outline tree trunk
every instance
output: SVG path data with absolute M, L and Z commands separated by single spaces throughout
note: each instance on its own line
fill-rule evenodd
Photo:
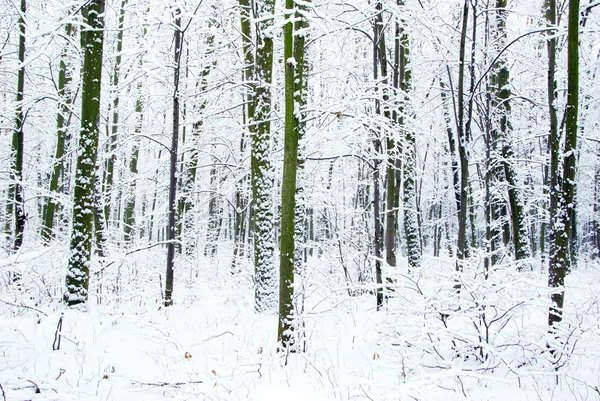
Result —
M 42 227 L 41 234 L 43 240 L 47 245 L 53 237 L 54 217 L 59 204 L 55 194 L 58 194 L 58 183 L 63 171 L 67 131 L 69 124 L 70 107 L 72 103 L 72 96 L 68 88 L 72 79 L 70 74 L 67 70 L 68 66 L 67 64 L 68 58 L 67 51 L 67 43 L 61 54 L 58 78 L 58 102 L 57 125 L 57 141 L 54 162 L 54 167 L 51 176 L 49 189 L 50 195 L 45 206 L 44 217 L 44 222 Z M 65 24 L 65 37 L 70 38 L 72 34 L 72 24 Z
M 549 329 L 552 333 L 556 330 L 554 326 L 561 322 L 564 302 L 564 281 L 569 270 L 571 261 L 570 246 L 572 230 L 572 220 L 576 187 L 577 136 L 578 132 L 579 78 L 579 0 L 569 0 L 568 36 L 568 47 L 567 96 L 567 103 L 565 113 L 565 137 L 563 163 L 562 192 L 557 192 L 553 186 L 550 191 L 551 202 L 556 208 L 551 210 L 551 233 L 549 267 L 549 287 L 557 289 L 551 296 L 552 304 L 549 310 L 548 319 Z M 559 182 L 559 169 L 551 169 L 552 182 Z M 552 144 L 552 152 L 560 150 Z M 558 155 L 552 154 L 551 159 L 558 159 Z M 549 0 L 549 6 L 552 7 L 553 0 Z
M 395 268 L 397 264 L 396 251 L 397 247 L 398 220 L 400 189 L 400 178 L 401 160 L 399 156 L 400 151 L 396 143 L 394 132 L 389 132 L 386 139 L 387 154 L 386 175 L 386 207 L 385 244 L 386 264 L 391 268 Z M 396 20 L 395 28 L 394 55 L 392 85 L 395 96 L 398 96 L 398 90 L 401 80 L 404 81 L 403 66 L 401 64 L 404 59 L 404 48 L 400 42 L 400 38 L 403 28 L 400 27 L 400 23 Z M 382 29 L 383 25 L 382 5 L 378 2 L 378 23 L 380 48 L 380 52 L 385 53 L 386 51 L 385 46 L 384 33 Z M 399 130 L 403 130 L 404 112 L 404 105 L 400 104 L 398 112 L 395 107 L 390 117 L 389 112 L 387 116 L 393 122 L 399 122 L 398 126 Z M 385 58 L 381 58 L 380 62 L 382 74 L 384 78 L 384 86 L 387 80 L 387 64 Z M 384 95 L 384 101 L 385 99 L 390 96 Z M 397 3 L 402 4 L 400 0 Z
M 250 19 L 250 13 L 251 9 L 250 0 L 238 0 L 240 8 L 240 24 L 242 40 L 242 47 L 244 58 L 243 78 L 245 86 L 251 90 L 246 89 L 243 98 L 244 105 L 242 109 L 244 127 L 248 127 L 248 131 L 252 136 L 255 126 L 249 123 L 255 120 L 255 102 L 254 91 L 255 85 L 253 81 L 254 63 L 254 53 L 252 50 L 252 33 Z M 246 221 L 251 213 L 248 209 L 248 198 L 244 190 L 247 184 L 247 175 L 245 174 L 236 182 L 235 199 L 235 204 L 236 208 L 234 228 L 234 252 L 232 262 L 232 274 L 236 271 L 236 267 L 239 258 L 243 257 L 246 244 L 245 238 L 246 228 Z M 244 131 L 240 140 L 240 154 L 243 156 L 246 150 L 246 131 Z M 248 224 L 249 228 L 251 228 L 251 224 Z
M 294 0 L 286 0 L 286 23 L 284 27 L 284 55 L 285 77 L 285 123 L 284 156 L 282 184 L 281 223 L 280 258 L 279 314 L 278 339 L 285 348 L 293 345 L 293 325 L 294 311 L 293 298 L 294 292 L 295 222 L 296 191 L 298 151 L 298 124 L 295 116 L 294 93 L 296 68 L 302 68 L 294 58 L 294 24 L 292 19 L 294 15 L 292 11 L 294 4 Z
M 277 303 L 276 294 L 276 274 L 274 264 L 274 250 L 275 238 L 272 207 L 273 174 L 270 155 L 271 141 L 271 93 L 273 54 L 273 38 L 270 32 L 274 25 L 272 18 L 275 8 L 275 0 L 266 0 L 256 3 L 257 12 L 256 33 L 256 60 L 254 77 L 256 82 L 254 87 L 253 98 L 255 113 L 253 120 L 249 114 L 249 123 L 251 127 L 251 172 L 252 176 L 254 257 L 255 273 L 255 311 L 262 312 L 274 309 Z
M 180 105 L 179 85 L 182 47 L 183 46 L 181 26 L 181 12 L 177 7 L 174 11 L 175 16 L 174 25 L 174 62 L 175 66 L 173 80 L 174 85 L 173 89 L 172 132 L 172 141 L 170 151 L 170 169 L 169 192 L 168 209 L 167 244 L 167 264 L 165 284 L 165 295 L 164 300 L 165 306 L 169 306 L 173 304 L 172 294 L 173 292 L 173 276 L 175 252 L 177 203 L 176 201 L 177 183 L 177 164 L 178 152 Z
M 306 4 L 296 4 L 297 10 L 295 14 L 296 21 L 294 26 L 293 55 L 296 65 L 294 84 L 294 102 L 297 107 L 294 111 L 295 115 L 294 122 L 298 137 L 297 178 L 296 186 L 295 229 L 295 255 L 294 260 L 295 268 L 295 273 L 302 274 L 304 270 L 304 264 L 307 253 L 306 245 L 307 235 L 307 219 L 306 196 L 304 189 L 305 182 L 304 178 L 305 154 L 305 150 L 304 142 L 306 129 L 305 114 L 305 110 L 307 99 L 307 78 L 309 66 L 305 58 L 305 48 L 308 35 L 306 31 L 308 27 L 308 23 L 305 15 L 308 11 Z
M 119 113 L 119 75 L 122 58 L 121 54 L 122 48 L 124 26 L 125 8 L 128 0 L 122 0 L 120 6 L 119 10 L 118 27 L 116 47 L 116 55 L 113 73 L 112 82 L 114 93 L 114 97 L 112 107 L 112 119 L 110 135 L 107 145 L 108 151 L 103 180 L 104 216 L 106 227 L 110 227 L 111 210 L 112 190 L 114 178 L 114 166 L 117 158 L 116 151 L 116 146 L 118 135 Z
M 380 166 L 381 162 L 379 156 L 382 152 L 382 142 L 380 136 L 381 135 L 375 128 L 372 133 L 374 134 L 373 145 L 375 156 L 373 159 L 373 204 L 374 234 L 373 241 L 375 261 L 376 289 L 376 307 L 378 311 L 382 309 L 384 304 L 384 293 L 382 267 L 383 245 L 384 247 L 382 216 L 381 210 L 380 183 Z M 373 39 L 373 77 L 376 84 L 376 89 L 379 90 L 378 79 L 378 70 L 380 66 L 380 55 L 379 36 L 380 28 L 379 13 L 374 22 L 373 29 L 374 34 Z M 375 105 L 375 114 L 381 114 L 380 103 L 376 96 Z M 377 6 L 382 6 L 379 1 Z
M 82 101 L 81 124 L 75 180 L 72 232 L 71 236 L 70 253 L 64 298 L 65 302 L 70 305 L 86 302 L 88 298 L 89 276 L 89 269 L 93 231 L 95 172 L 98 149 L 102 61 L 103 56 L 104 0 L 91 0 L 82 9 L 82 16 L 86 24 L 81 33 L 81 46 L 84 56 L 82 75 Z
M 404 131 L 404 141 L 403 152 L 404 156 L 403 169 L 403 184 L 404 228 L 408 258 L 409 269 L 415 269 L 420 266 L 421 252 L 421 238 L 418 218 L 417 189 L 415 181 L 416 169 L 416 140 L 414 131 L 406 126 L 405 115 L 407 112 L 406 107 L 400 107 L 399 112 L 399 126 L 400 130 Z M 407 33 L 399 30 L 397 34 L 398 39 L 399 77 L 398 87 L 404 95 L 404 101 L 408 102 L 408 94 L 411 88 L 411 78 L 412 72 L 409 65 L 409 41 Z M 403 6 L 403 1 L 399 1 L 398 4 Z
M 13 218 L 15 223 L 12 247 L 14 251 L 18 250 L 22 246 L 26 217 L 24 207 L 24 198 L 22 182 L 23 178 L 23 171 L 24 135 L 23 128 L 25 117 L 23 109 L 25 71 L 25 41 L 26 26 L 24 20 L 26 12 L 26 0 L 21 0 L 20 9 L 20 15 L 18 23 L 19 27 L 19 46 L 18 50 L 19 64 L 18 79 L 16 99 L 16 106 L 15 129 L 13 130 L 12 141 L 10 167 L 10 179 L 8 195 L 6 220 L 6 232 L 8 235 L 12 234 L 12 224 Z
M 187 229 L 191 229 L 191 223 L 187 217 L 188 212 L 193 209 L 193 196 L 196 180 L 199 155 L 197 142 L 203 125 L 203 113 L 206 106 L 206 100 L 202 100 L 194 114 L 198 119 L 192 123 L 192 145 L 187 147 L 191 149 L 189 158 L 183 165 L 185 169 L 182 173 L 182 178 L 181 193 L 178 203 L 178 213 L 177 236 L 179 243 L 179 253 L 184 244 L 184 234 Z M 210 72 L 216 63 L 213 62 L 202 69 L 200 79 L 197 83 L 197 88 L 199 93 L 205 92 L 208 84 L 207 80 Z M 189 256 L 193 255 L 196 248 L 195 243 L 187 243 L 185 247 L 185 254 Z M 206 43 L 207 47 L 207 54 L 212 54 L 213 40 L 213 36 L 209 36 Z M 214 197 L 210 199 L 211 205 L 216 201 Z M 212 170 L 211 171 L 211 184 L 212 182 Z
M 456 268 L 457 272 L 462 272 L 464 261 L 467 256 L 468 246 L 467 235 L 466 237 L 468 223 L 467 218 L 469 191 L 469 178 L 467 150 L 466 148 L 468 139 L 465 131 L 464 118 L 464 81 L 465 59 L 465 48 L 467 35 L 469 0 L 465 0 L 463 11 L 463 17 L 460 44 L 459 57 L 459 67 L 457 97 L 457 119 L 458 147 L 460 170 L 460 205 L 458 223 L 458 236 L 457 261 Z M 457 290 L 460 290 L 460 284 L 458 281 L 455 286 Z
M 510 130 L 511 92 L 509 78 L 510 74 L 505 57 L 501 57 L 494 66 L 491 79 L 493 89 L 492 108 L 497 114 L 497 118 L 492 120 L 491 138 L 497 154 L 501 155 L 501 171 L 497 171 L 498 179 L 502 181 L 506 181 L 510 211 L 512 237 L 515 259 L 520 260 L 530 256 L 528 240 L 528 230 L 525 223 L 525 217 L 518 184 L 516 178 L 516 172 L 511 163 L 514 158 L 514 152 L 510 143 L 509 134 Z M 497 46 L 500 51 L 506 45 L 506 34 L 507 0 L 496 0 L 496 20 L 495 33 Z

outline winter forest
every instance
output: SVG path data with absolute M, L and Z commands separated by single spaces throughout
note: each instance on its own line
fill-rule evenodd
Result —
M 600 400 L 600 95 L 600 2 L 591 0 L 95 0 L 0 0 L 0 400 L 317 400 Z

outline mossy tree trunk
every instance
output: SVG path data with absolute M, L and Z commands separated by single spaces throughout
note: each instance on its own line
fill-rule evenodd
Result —
M 272 69 L 273 65 L 273 36 L 270 32 L 273 28 L 273 16 L 275 9 L 275 0 L 265 0 L 256 3 L 256 48 L 253 92 L 252 107 L 254 111 L 254 119 L 249 114 L 249 124 L 251 128 L 251 174 L 252 192 L 254 255 L 255 277 L 255 311 L 262 312 L 275 309 L 277 303 L 276 292 L 276 273 L 274 263 L 274 250 L 275 238 L 272 205 L 273 173 L 271 163 L 271 119 L 272 115 L 271 98 Z
M 578 116 L 579 100 L 579 0 L 569 0 L 568 42 L 567 101 L 565 115 L 565 139 L 563 151 L 562 168 L 551 168 L 551 182 L 560 182 L 559 186 L 550 188 L 551 206 L 550 214 L 551 218 L 549 260 L 549 286 L 555 290 L 551 296 L 552 305 L 549 310 L 548 318 L 549 330 L 554 333 L 557 324 L 561 322 L 564 302 L 564 285 L 566 276 L 571 266 L 571 254 L 570 250 L 574 201 L 576 188 Z M 551 138 L 556 140 L 551 146 L 551 160 L 559 160 L 560 145 L 557 138 Z M 558 176 L 562 170 L 562 177 Z
M 80 136 L 78 143 L 78 153 L 75 175 L 74 199 L 69 261 L 66 282 L 65 302 L 70 305 L 86 302 L 88 298 L 89 276 L 93 230 L 95 178 L 99 131 L 102 60 L 103 55 L 104 22 L 103 17 L 105 5 L 104 0 L 90 0 L 82 9 L 82 16 L 85 24 L 81 32 L 81 46 L 83 54 L 82 85 L 82 104 Z
M 499 166 L 495 170 L 495 180 L 504 181 L 507 187 L 509 208 L 506 207 L 504 199 L 498 202 L 496 216 L 504 221 L 497 222 L 500 226 L 507 225 L 505 237 L 512 237 L 515 259 L 520 260 L 530 256 L 528 240 L 528 229 L 526 225 L 523 206 L 514 166 L 514 151 L 509 138 L 511 128 L 510 119 L 511 105 L 510 72 L 505 57 L 500 57 L 493 67 L 491 80 L 492 92 L 492 100 L 491 104 L 493 112 L 490 136 L 491 143 L 487 145 L 493 147 L 492 157 L 501 159 L 493 164 Z M 495 21 L 493 35 L 499 51 L 506 45 L 506 36 L 507 0 L 496 0 Z M 508 209 L 511 216 L 507 216 Z
M 54 236 L 53 232 L 55 217 L 59 204 L 57 198 L 59 185 L 59 180 L 63 173 L 67 131 L 69 124 L 70 109 L 72 102 L 72 96 L 70 92 L 69 87 L 72 78 L 68 68 L 67 43 L 61 54 L 57 84 L 58 96 L 57 131 L 57 139 L 54 162 L 54 165 L 51 176 L 49 190 L 50 194 L 45 207 L 43 224 L 41 234 L 43 240 L 47 245 Z M 73 29 L 71 24 L 65 24 L 65 35 L 67 38 L 71 37 Z
M 112 191 L 114 180 L 114 168 L 117 157 L 116 151 L 117 147 L 119 124 L 119 107 L 120 101 L 119 92 L 120 70 L 122 59 L 122 54 L 125 10 L 128 0 L 122 0 L 120 4 L 118 22 L 116 44 L 116 55 L 112 78 L 112 84 L 114 95 L 112 106 L 112 121 L 110 127 L 110 133 L 107 144 L 107 159 L 106 159 L 102 185 L 103 201 L 103 210 L 104 224 L 107 229 L 110 225 L 111 209 L 111 203 L 113 196 Z
M 12 140 L 10 166 L 10 180 L 8 194 L 6 221 L 6 232 L 9 237 L 12 233 L 12 249 L 16 251 L 22 247 L 26 217 L 24 207 L 23 180 L 24 126 L 25 115 L 23 111 L 24 87 L 25 77 L 26 23 L 25 25 L 26 4 L 26 0 L 21 0 L 20 7 L 20 15 L 18 23 L 19 27 L 19 45 L 18 49 L 19 69 L 17 76 L 16 110 L 15 123 L 15 127 L 13 131 Z M 12 226 L 14 220 L 14 232 Z
M 294 291 L 294 277 L 296 252 L 297 226 L 297 210 L 296 206 L 297 188 L 298 151 L 300 131 L 305 126 L 300 117 L 302 113 L 297 108 L 303 104 L 304 50 L 305 43 L 304 36 L 294 37 L 294 17 L 300 19 L 297 28 L 305 28 L 304 17 L 298 13 L 292 11 L 294 7 L 294 0 L 286 0 L 286 23 L 284 27 L 285 108 L 285 123 L 284 156 L 282 186 L 280 260 L 279 313 L 278 339 L 285 348 L 293 345 Z

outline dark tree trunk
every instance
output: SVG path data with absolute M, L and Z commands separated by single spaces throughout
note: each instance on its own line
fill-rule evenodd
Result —
M 179 9 L 175 9 L 174 32 L 174 61 L 175 65 L 173 81 L 174 85 L 173 91 L 172 140 L 170 151 L 170 172 L 169 189 L 167 239 L 167 264 L 165 284 L 165 295 L 164 300 L 165 306 L 169 306 L 173 304 L 172 293 L 173 295 L 173 276 L 175 253 L 177 202 L 176 203 L 177 183 L 177 164 L 178 152 L 180 105 L 179 86 L 182 48 L 181 13 Z

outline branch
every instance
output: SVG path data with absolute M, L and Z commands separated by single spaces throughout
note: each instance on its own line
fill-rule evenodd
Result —
M 151 383 L 147 382 L 140 382 L 135 380 L 131 380 L 132 383 L 135 384 L 142 386 L 168 387 L 177 387 L 182 385 L 191 384 L 199 384 L 203 383 L 203 381 L 199 381 L 177 382 L 155 382 Z
M 0 300 L 2 303 L 15 307 L 28 309 L 33 310 L 37 312 L 42 314 L 47 317 L 48 315 L 44 312 L 40 310 L 33 307 L 28 306 L 24 305 L 19 305 L 15 304 L 2 300 Z

